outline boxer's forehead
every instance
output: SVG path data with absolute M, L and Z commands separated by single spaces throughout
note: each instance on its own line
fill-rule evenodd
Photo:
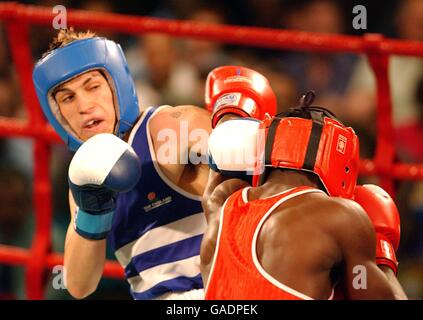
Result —
M 58 92 L 63 91 L 72 90 L 88 83 L 93 80 L 100 78 L 98 77 L 103 77 L 100 71 L 96 70 L 91 70 L 72 78 L 72 79 L 61 84 L 53 91 L 53 96 L 55 96 Z

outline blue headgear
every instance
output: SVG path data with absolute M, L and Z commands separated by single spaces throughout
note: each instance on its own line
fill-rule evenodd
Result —
M 51 94 L 55 87 L 87 71 L 98 69 L 103 70 L 114 94 L 115 107 L 117 114 L 117 122 L 115 130 L 115 134 L 122 138 L 127 131 L 132 128 L 140 113 L 134 82 L 130 74 L 124 54 L 120 46 L 114 42 L 103 38 L 96 37 L 82 40 L 77 40 L 66 46 L 54 50 L 45 57 L 39 60 L 35 66 L 33 73 L 33 80 L 39 101 L 48 120 L 56 131 L 71 150 L 76 151 L 83 142 L 75 136 L 66 123 L 61 123 L 62 118 L 58 107 Z

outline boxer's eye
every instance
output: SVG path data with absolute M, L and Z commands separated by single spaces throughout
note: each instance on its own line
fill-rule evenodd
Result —
M 66 95 L 64 96 L 60 99 L 62 103 L 68 103 L 72 101 L 73 101 L 74 97 L 74 95 Z
M 93 91 L 99 88 L 100 86 L 100 84 L 94 84 L 89 87 L 88 88 L 89 91 Z

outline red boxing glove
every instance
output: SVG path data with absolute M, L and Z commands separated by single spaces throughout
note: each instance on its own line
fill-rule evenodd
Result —
M 234 114 L 243 117 L 251 117 L 259 120 L 263 120 L 267 112 L 272 116 L 276 114 L 276 97 L 267 79 L 256 71 L 244 67 L 234 66 L 224 66 L 213 69 L 209 74 L 206 81 L 205 96 L 205 101 L 206 107 L 212 114 L 212 128 L 214 128 L 222 117 L 227 114 Z
M 377 242 L 376 247 L 376 263 L 379 265 L 385 265 L 389 267 L 397 274 L 398 268 L 398 263 L 396 259 L 395 253 L 398 248 L 400 239 L 400 219 L 398 210 L 393 200 L 385 190 L 375 185 L 368 184 L 361 186 L 356 186 L 353 199 L 363 207 L 372 222 L 375 229 Z

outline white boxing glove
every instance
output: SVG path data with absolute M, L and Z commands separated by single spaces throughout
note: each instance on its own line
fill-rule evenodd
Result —
M 251 182 L 253 172 L 257 162 L 257 137 L 260 121 L 250 118 L 240 118 L 226 121 L 215 128 L 212 132 L 209 138 L 208 143 L 209 165 L 211 169 L 222 174 L 223 176 L 240 178 L 249 182 Z
M 75 226 L 75 231 L 83 237 L 96 240 L 105 238 L 111 228 L 113 215 L 116 204 L 115 198 L 118 192 L 125 192 L 131 190 L 139 180 L 141 172 L 141 166 L 137 155 L 130 145 L 112 134 L 103 133 L 94 136 L 81 145 L 81 146 L 75 154 L 69 166 L 69 186 L 76 204 L 78 205 Z

